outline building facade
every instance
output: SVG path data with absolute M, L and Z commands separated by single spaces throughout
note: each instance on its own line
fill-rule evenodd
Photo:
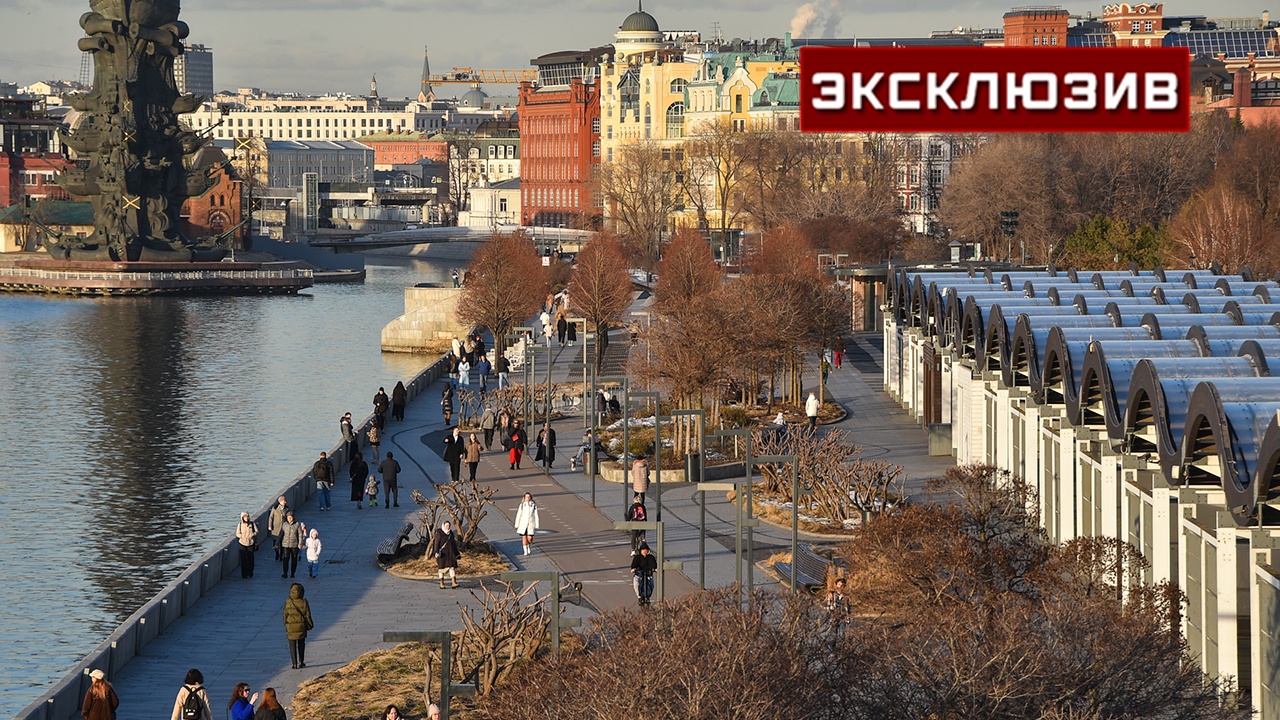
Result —
M 206 103 L 196 112 L 182 116 L 182 120 L 194 131 L 206 133 L 215 140 L 248 137 L 262 137 L 272 141 L 333 142 L 350 141 L 367 135 L 383 133 L 439 133 L 445 126 L 445 114 L 440 111 L 425 110 L 412 103 L 403 110 L 386 110 L 366 100 L 358 101 L 331 99 L 325 106 L 334 109 L 320 109 L 311 101 L 292 106 L 275 102 L 248 106 Z
M 360 137 L 358 141 L 374 150 L 375 171 L 392 171 L 396 165 L 412 165 L 424 160 L 443 163 L 448 157 L 448 141 L 442 138 L 436 139 L 423 133 L 380 133 Z
M 252 150 L 237 149 L 235 140 L 214 141 L 215 146 L 236 157 L 236 164 L 249 163 L 253 167 L 247 171 L 256 178 L 254 187 L 275 188 L 302 188 L 305 174 L 315 173 L 319 183 L 346 183 L 370 185 L 374 178 L 374 152 L 370 147 L 354 141 L 274 141 L 255 139 Z
M 569 227 L 585 229 L 598 227 L 602 209 L 598 204 L 597 170 L 601 155 L 600 85 L 595 76 L 606 48 L 591 51 L 557 53 L 533 59 L 532 63 L 539 69 L 537 82 L 521 84 L 518 114 L 522 151 L 520 223 L 529 226 Z

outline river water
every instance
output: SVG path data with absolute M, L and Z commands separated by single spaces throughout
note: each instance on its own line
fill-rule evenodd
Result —
M 358 420 L 371 411 L 374 392 L 416 374 L 429 358 L 380 353 L 380 328 L 403 312 L 403 290 L 417 282 L 445 282 L 451 265 L 370 257 L 365 284 L 319 285 L 296 297 L 132 298 L 74 299 L 0 294 L 0 638 L 0 716 L 13 716 L 46 690 L 179 572 L 234 531 L 240 509 L 255 509 L 336 441 L 339 415 L 349 410 Z

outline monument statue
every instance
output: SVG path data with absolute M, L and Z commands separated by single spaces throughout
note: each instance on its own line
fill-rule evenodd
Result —
M 235 230 L 218 237 L 187 238 L 178 230 L 179 212 L 185 198 L 205 193 L 212 182 L 204 171 L 191 171 L 188 161 L 208 140 L 179 126 L 176 116 L 198 109 L 204 98 L 178 93 L 173 72 L 174 59 L 185 50 L 181 41 L 190 34 L 186 24 L 178 20 L 180 0 L 90 0 L 91 11 L 79 18 L 87 37 L 79 40 L 79 50 L 93 54 L 94 74 L 91 91 L 71 98 L 69 104 L 83 115 L 75 130 L 64 134 L 64 142 L 77 154 L 76 166 L 61 174 L 57 182 L 71 194 L 90 198 L 95 209 L 95 231 L 83 239 L 48 232 L 44 244 L 52 257 L 63 259 L 163 262 L 219 260 L 225 252 L 224 245 Z

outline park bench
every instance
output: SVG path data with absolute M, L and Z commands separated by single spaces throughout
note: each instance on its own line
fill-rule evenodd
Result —
M 799 587 L 811 592 L 819 592 L 825 588 L 828 570 L 832 562 L 810 550 L 808 546 L 800 545 L 796 557 L 792 559 L 796 564 L 796 582 Z M 773 567 L 780 577 L 782 582 L 789 585 L 791 581 L 792 565 L 787 562 L 776 562 Z
M 413 523 L 405 523 L 400 529 L 395 537 L 386 539 L 379 543 L 376 551 L 379 562 L 387 562 L 397 557 L 400 553 L 404 545 L 408 540 L 414 529 Z

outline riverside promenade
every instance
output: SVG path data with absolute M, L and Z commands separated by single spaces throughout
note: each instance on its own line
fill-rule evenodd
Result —
M 350 497 L 346 468 L 339 470 L 332 511 L 319 512 L 315 496 L 296 509 L 300 520 L 320 531 L 325 561 L 318 579 L 309 579 L 304 564 L 296 580 L 283 579 L 268 543 L 258 554 L 253 579 L 227 578 L 111 678 L 122 700 L 121 717 L 167 718 L 186 669 L 196 667 L 203 671 L 216 716 L 223 712 L 235 683 L 248 682 L 255 691 L 273 686 L 287 706 L 301 683 L 347 664 L 365 652 L 390 646 L 382 642 L 382 632 L 460 629 L 459 604 L 475 604 L 468 590 L 478 588 L 479 579 L 459 580 L 463 588 L 441 590 L 435 582 L 406 580 L 383 572 L 376 563 L 374 547 L 416 514 L 412 489 L 429 494 L 433 483 L 448 482 L 449 469 L 440 456 L 445 428 L 438 403 L 443 378 L 408 405 L 403 422 L 388 421 L 381 452 L 392 451 L 402 466 L 400 508 L 356 508 Z M 588 617 L 597 609 L 627 608 L 639 613 L 630 584 L 628 536 L 611 528 L 621 518 L 624 488 L 597 478 L 597 508 L 590 506 L 591 478 L 567 468 L 582 435 L 581 417 L 555 422 L 558 438 L 556 466 L 549 477 L 527 456 L 522 470 L 511 471 L 498 443 L 483 456 L 477 478 L 496 488 L 495 505 L 481 524 L 482 533 L 508 556 L 517 570 L 561 571 L 564 580 L 584 583 L 584 606 L 564 604 L 566 617 Z M 856 338 L 860 371 L 851 361 L 830 376 L 827 393 L 850 410 L 850 417 L 831 426 L 848 430 L 870 453 L 906 466 L 912 489 L 951 466 L 951 459 L 927 457 L 924 432 L 881 391 L 874 336 Z M 667 598 L 697 591 L 700 495 L 690 483 L 663 483 L 662 506 L 666 523 L 666 560 L 684 562 L 684 572 L 666 572 Z M 707 497 L 707 585 L 713 588 L 734 582 L 734 510 L 720 492 Z M 281 614 L 292 581 L 305 585 L 316 625 L 307 640 L 307 668 L 291 670 Z M 533 555 L 523 556 L 512 526 L 516 507 L 525 491 L 533 493 L 540 505 L 541 528 Z M 764 525 L 755 532 L 757 562 L 790 545 L 789 530 Z M 565 366 L 581 359 L 582 346 L 552 349 L 555 362 Z M 754 574 L 757 587 L 781 587 L 759 567 Z M 228 508 L 228 533 L 233 532 L 239 508 Z M 627 343 L 621 332 L 613 342 Z

